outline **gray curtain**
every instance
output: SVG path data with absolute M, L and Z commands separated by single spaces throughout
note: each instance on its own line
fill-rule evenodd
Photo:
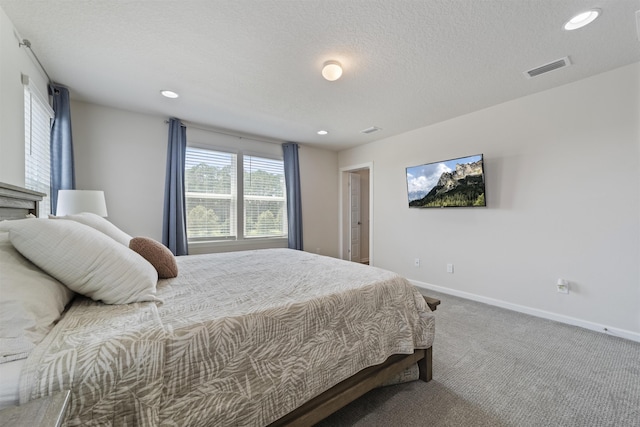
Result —
M 50 171 L 51 175 L 50 186 L 50 190 L 51 213 L 56 215 L 58 190 L 75 189 L 75 178 L 71 120 L 69 94 L 69 90 L 65 87 L 51 83 L 49 86 L 49 92 L 53 100 L 54 117 L 52 122 L 50 138 Z
M 288 247 L 292 249 L 303 250 L 302 221 L 301 195 L 298 150 L 298 144 L 294 143 L 284 143 L 283 147 L 284 167 L 287 196 L 288 241 Z
M 169 248 L 174 255 L 188 255 L 186 223 L 185 182 L 186 128 L 176 117 L 169 120 L 168 141 L 167 166 L 165 185 L 164 213 L 163 226 L 163 244 Z

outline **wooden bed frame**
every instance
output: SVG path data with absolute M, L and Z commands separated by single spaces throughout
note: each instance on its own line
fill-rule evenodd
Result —
M 432 347 L 425 349 L 415 350 L 414 354 L 406 355 L 397 354 L 391 356 L 384 363 L 364 369 L 316 397 L 295 410 L 269 425 L 269 427 L 282 426 L 310 426 L 322 420 L 365 394 L 369 391 L 379 386 L 414 364 L 418 363 L 420 379 L 427 382 L 432 379 Z
M 417 363 L 419 368 L 419 378 L 426 382 L 432 380 L 432 347 L 425 349 L 417 349 L 413 354 L 403 355 L 399 354 L 393 355 L 381 364 L 364 369 L 319 395 L 273 423 L 269 426 L 310 426 L 320 421 L 375 388 L 380 386 L 411 366 Z M 0 220 L 25 218 L 29 214 L 38 216 L 39 204 L 45 194 L 4 183 L 0 183 Z M 430 307 L 433 311 L 440 302 L 436 299 L 424 297 Z
M 4 183 L 0 183 L 0 220 L 13 219 L 22 219 L 30 214 L 37 217 L 39 212 L 39 203 L 46 194 Z

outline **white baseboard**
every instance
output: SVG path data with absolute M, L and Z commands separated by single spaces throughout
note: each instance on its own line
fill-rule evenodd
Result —
M 514 311 L 523 313 L 579 327 L 638 342 L 640 342 L 640 333 L 611 327 L 576 318 L 542 310 L 511 303 L 504 301 L 444 287 L 414 280 L 409 280 L 417 287 L 426 290 L 431 290 L 445 294 L 456 296 L 462 298 L 480 302 Z

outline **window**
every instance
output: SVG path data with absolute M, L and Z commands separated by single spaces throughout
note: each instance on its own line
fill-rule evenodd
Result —
M 230 239 L 234 240 L 255 238 L 286 237 L 287 233 L 286 204 L 283 161 L 249 155 L 237 154 L 192 147 L 188 147 L 186 152 L 185 171 L 185 183 L 187 218 L 187 234 L 189 242 L 220 240 Z
M 285 186 L 283 161 L 250 156 L 244 156 L 243 160 L 244 174 L 244 219 L 245 237 L 273 237 L 287 236 Z
M 188 147 L 186 152 L 185 169 L 185 182 L 187 221 L 187 236 L 189 241 L 208 240 L 231 238 L 237 238 L 237 198 L 236 171 L 237 155 L 229 153 L 219 152 L 203 149 Z
M 23 76 L 24 87 L 25 147 L 25 188 L 41 192 L 46 194 L 40 205 L 40 217 L 47 217 L 50 212 L 50 127 L 54 112 L 34 85 L 27 76 Z

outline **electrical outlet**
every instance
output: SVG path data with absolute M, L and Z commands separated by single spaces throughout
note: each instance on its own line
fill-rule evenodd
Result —
M 420 267 L 420 260 L 419 258 L 415 258 L 414 261 L 414 266 L 416 267 Z
M 569 281 L 561 278 L 557 280 L 556 284 L 558 293 L 569 294 Z
M 454 272 L 454 268 L 453 264 L 449 263 L 448 265 L 447 263 L 447 273 L 452 273 Z

